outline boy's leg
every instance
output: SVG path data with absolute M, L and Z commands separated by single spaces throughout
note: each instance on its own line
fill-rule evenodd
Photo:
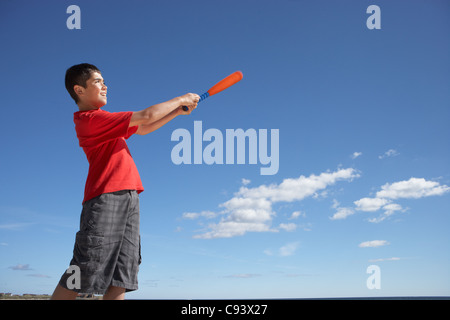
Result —
M 109 284 L 112 286 L 125 288 L 126 292 L 136 290 L 138 289 L 138 272 L 141 259 L 140 254 L 139 211 L 139 198 L 137 193 L 135 191 L 131 192 L 127 192 L 127 198 L 124 202 L 128 203 L 126 221 L 120 223 L 124 226 L 124 231 L 121 231 L 120 248 L 114 269 L 112 280 Z
M 140 260 L 139 213 L 139 199 L 136 191 L 123 190 L 117 192 L 103 194 L 84 203 L 80 221 L 80 231 L 77 232 L 73 258 L 69 264 L 80 266 L 81 278 L 81 287 L 80 292 L 91 292 L 104 295 L 104 299 L 124 299 L 125 291 L 137 290 L 137 276 Z M 69 290 L 65 286 L 68 282 L 70 275 L 66 272 L 60 280 L 60 288 L 55 289 L 55 298 Z M 65 297 L 61 299 L 69 299 Z
M 124 300 L 125 294 L 125 288 L 110 286 L 107 291 L 103 297 L 103 300 Z
M 64 288 L 59 284 L 58 284 L 52 296 L 51 295 L 51 300 L 74 300 L 77 296 L 77 292 L 72 291 Z

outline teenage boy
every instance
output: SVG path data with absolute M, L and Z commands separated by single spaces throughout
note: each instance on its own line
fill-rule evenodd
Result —
M 99 69 L 93 65 L 84 63 L 73 66 L 66 71 L 65 84 L 67 90 L 78 106 L 79 111 L 74 113 L 75 128 L 79 142 L 87 157 L 89 168 L 85 189 L 79 229 L 76 235 L 73 257 L 70 263 L 71 270 L 79 270 L 80 288 L 77 288 L 71 272 L 64 272 L 53 294 L 51 299 L 75 299 L 78 293 L 104 294 L 103 299 L 123 300 L 126 292 L 138 289 L 137 276 L 140 262 L 139 205 L 139 195 L 144 189 L 137 169 L 125 141 L 133 134 L 145 135 L 161 127 L 179 115 L 190 114 L 196 107 L 200 97 L 191 93 L 152 106 L 137 112 L 121 112 L 111 113 L 100 109 L 107 104 L 107 87 Z M 187 106 L 188 110 L 184 111 L 181 106 Z

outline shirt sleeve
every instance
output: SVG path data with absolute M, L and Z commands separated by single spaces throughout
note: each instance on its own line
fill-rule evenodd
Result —
M 125 139 L 127 139 L 131 136 L 136 133 L 139 127 L 140 126 L 132 126 L 134 127 L 129 127 L 128 129 L 127 136 L 126 134 Z
M 93 147 L 118 138 L 123 138 L 127 139 L 137 131 L 137 126 L 129 128 L 130 120 L 133 112 L 121 112 L 111 113 L 102 110 L 101 112 L 97 112 L 89 116 L 78 129 L 78 136 L 81 147 Z

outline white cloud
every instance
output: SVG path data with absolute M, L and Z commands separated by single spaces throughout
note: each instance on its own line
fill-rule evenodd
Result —
M 383 206 L 384 213 L 382 214 L 378 217 L 369 219 L 368 221 L 372 223 L 378 223 L 384 220 L 393 214 L 397 211 L 406 211 L 398 204 L 394 203 L 390 203 L 390 204 Z
M 20 264 L 13 266 L 9 267 L 10 269 L 23 271 L 34 270 L 29 267 L 29 264 Z
M 393 200 L 402 199 L 417 199 L 425 197 L 440 195 L 450 191 L 450 187 L 444 185 L 440 185 L 438 182 L 425 180 L 424 178 L 415 178 L 413 177 L 408 180 L 399 181 L 391 184 L 387 183 L 381 187 L 381 190 L 377 192 L 375 198 L 364 198 L 354 201 L 357 210 L 368 212 L 375 212 L 382 209 L 384 212 L 380 217 L 369 219 L 369 222 L 379 223 L 398 211 L 404 211 L 401 205 L 393 202 Z
M 245 274 L 235 274 L 227 276 L 225 277 L 230 278 L 252 278 L 262 276 L 259 274 L 249 274 L 243 273 Z
M 297 226 L 295 223 L 281 223 L 279 226 L 280 229 L 283 229 L 288 232 L 291 232 L 296 230 Z
M 210 211 L 203 211 L 199 213 L 195 213 L 187 212 L 182 214 L 182 218 L 185 219 L 190 219 L 192 220 L 197 219 L 201 217 L 204 217 L 208 219 L 215 218 L 217 215 L 217 213 Z
M 362 152 L 354 152 L 351 157 L 352 159 L 356 159 L 358 157 L 362 155 Z
M 359 246 L 360 248 L 377 247 L 384 246 L 389 244 L 390 243 L 385 240 L 371 240 L 373 241 L 368 241 L 360 243 Z
M 28 276 L 32 277 L 43 278 L 51 278 L 50 276 L 42 274 L 29 274 Z
M 386 199 L 380 198 L 363 198 L 361 199 L 353 202 L 356 206 L 356 209 L 359 210 L 368 212 L 372 212 L 377 211 L 385 205 L 389 203 L 390 201 Z
M 301 217 L 306 217 L 306 214 L 300 211 L 296 211 L 292 213 L 289 219 L 289 220 L 293 220 L 298 218 Z
M 187 213 L 183 213 L 182 216 L 183 219 L 196 219 L 200 217 L 200 214 L 198 213 L 193 213 L 185 212 Z
M 248 232 L 270 232 L 268 231 L 277 232 L 277 230 L 271 229 L 269 225 L 263 223 L 241 222 L 223 220 L 216 224 L 210 224 L 208 227 L 209 231 L 199 235 L 195 235 L 194 238 L 199 239 L 227 238 L 237 236 L 241 236 Z
M 386 210 L 386 214 L 389 215 L 393 214 L 396 211 L 401 211 L 402 209 L 402 208 L 399 204 L 393 203 L 386 205 L 382 208 L 385 210 Z
M 2 224 L 0 225 L 0 229 L 14 231 L 19 231 L 24 229 L 29 226 L 33 224 L 34 223 L 14 223 L 10 224 Z
M 304 231 L 311 231 L 312 229 L 312 224 L 310 223 L 305 223 L 307 224 L 303 224 L 297 225 L 297 227 L 302 229 Z
M 399 155 L 399 153 L 394 149 L 389 149 L 389 150 L 384 153 L 384 154 L 379 156 L 378 158 L 381 159 L 388 157 L 393 157 Z
M 333 203 L 332 208 L 336 209 L 338 211 L 331 217 L 329 218 L 332 220 L 339 220 L 347 218 L 349 216 L 354 214 L 356 212 L 352 209 L 354 208 L 344 207 L 340 207 L 340 203 L 335 199 L 333 199 Z
M 247 179 L 243 178 L 242 179 L 242 184 L 244 185 L 248 185 L 251 181 Z
M 297 249 L 299 245 L 299 242 L 292 242 L 294 243 L 289 243 L 279 249 L 279 254 L 284 257 L 293 255 Z
M 397 261 L 401 260 L 400 258 L 396 257 L 391 257 L 393 258 L 388 258 L 372 259 L 368 261 L 372 263 L 375 262 L 391 261 Z
M 335 209 L 339 207 L 340 205 L 339 201 L 338 201 L 335 199 L 333 199 L 333 203 L 332 208 L 336 208 Z
M 278 230 L 271 227 L 272 220 L 277 215 L 272 209 L 272 204 L 279 202 L 287 202 L 300 201 L 308 197 L 313 197 L 319 192 L 324 190 L 339 181 L 345 180 L 349 181 L 360 176 L 355 169 L 350 168 L 346 169 L 340 169 L 334 172 L 325 172 L 318 175 L 311 174 L 308 178 L 302 175 L 298 178 L 289 178 L 284 180 L 279 184 L 263 185 L 253 188 L 241 187 L 232 199 L 220 205 L 225 209 L 223 213 L 227 215 L 217 223 L 208 224 L 208 230 L 202 234 L 193 237 L 206 239 L 230 237 L 243 235 L 247 232 L 277 232 Z M 288 224 L 283 224 L 279 227 L 285 230 L 294 228 Z M 184 218 L 196 218 L 201 216 L 201 214 L 197 215 L 191 213 Z M 296 217 L 301 215 L 296 213 Z
M 349 216 L 354 214 L 355 213 L 353 209 L 352 208 L 344 207 L 339 207 L 338 209 L 337 207 L 337 212 L 331 217 L 329 218 L 332 220 L 339 220 L 347 218 Z
M 300 242 L 290 242 L 292 243 L 287 243 L 287 244 L 281 247 L 276 251 L 276 255 L 279 256 L 283 257 L 290 256 L 294 255 L 300 244 Z M 269 256 L 273 256 L 275 255 L 272 249 L 267 249 L 263 251 L 265 252 L 264 253 Z
M 422 178 L 415 178 L 413 177 L 408 180 L 396 182 L 391 184 L 387 183 L 381 187 L 381 191 L 377 192 L 376 196 L 379 198 L 387 198 L 391 199 L 408 198 L 413 198 L 417 199 L 419 198 L 437 195 L 441 195 L 446 192 L 450 191 L 450 187 L 445 185 L 441 186 L 438 182 L 432 181 L 428 181 Z
M 250 188 L 242 187 L 238 193 L 238 195 L 248 198 L 265 198 L 273 202 L 285 202 L 300 201 L 309 196 L 313 196 L 318 192 L 339 181 L 344 180 L 351 180 L 360 176 L 352 167 L 347 169 L 343 169 L 333 172 L 325 172 L 317 176 L 313 174 L 308 177 L 303 176 L 303 175 L 298 178 L 288 178 L 278 185 L 274 184 L 268 186 L 264 185 L 254 188 Z
M 262 198 L 255 198 L 235 197 L 221 205 L 223 207 L 230 213 L 228 217 L 230 220 L 238 222 L 265 222 L 271 220 L 271 216 L 275 213 L 272 212 L 271 203 L 269 200 Z

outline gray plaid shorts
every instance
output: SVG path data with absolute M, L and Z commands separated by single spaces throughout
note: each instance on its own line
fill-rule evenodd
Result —
M 71 267 L 75 266 L 79 267 L 80 279 L 78 287 L 72 283 L 72 273 L 67 270 L 61 278 L 59 284 L 64 288 L 81 293 L 104 294 L 109 286 L 123 287 L 129 292 L 138 289 L 137 275 L 141 261 L 139 223 L 139 198 L 136 190 L 123 190 L 118 192 L 106 193 L 87 201 L 83 205 L 80 221 L 80 229 L 76 234 L 75 244 L 73 252 L 73 257 L 70 263 Z

